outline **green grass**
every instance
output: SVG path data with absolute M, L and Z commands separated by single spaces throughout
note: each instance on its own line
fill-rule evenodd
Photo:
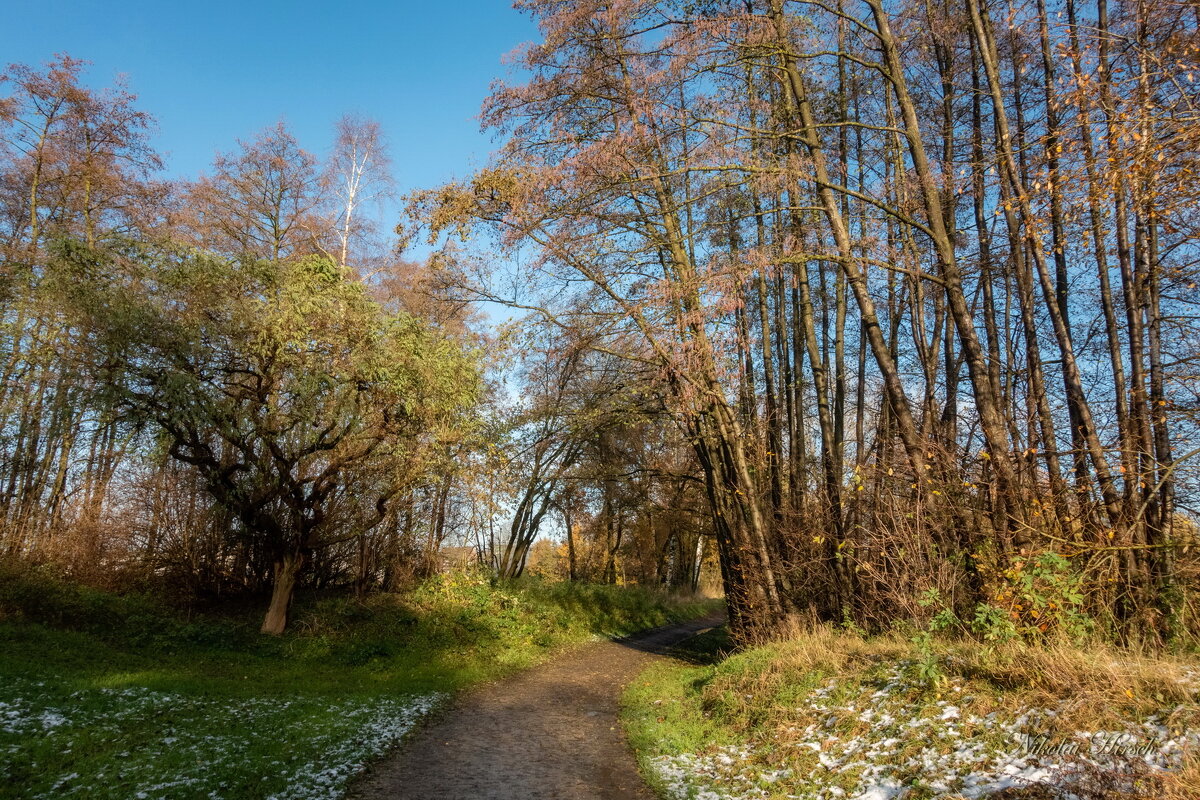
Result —
M 1135 653 L 1097 644 L 1082 648 L 1065 644 L 983 646 L 975 641 L 938 639 L 916 642 L 894 637 L 867 638 L 820 628 L 791 639 L 729 655 L 716 632 L 695 642 L 679 661 L 654 664 L 633 682 L 623 698 L 623 719 L 646 776 L 664 798 L 689 798 L 710 791 L 723 798 L 815 798 L 834 800 L 857 796 L 921 798 L 984 797 L 1007 788 L 1013 797 L 1057 798 L 1057 789 L 1036 783 L 1049 775 L 1082 798 L 1195 798 L 1200 770 L 1200 667 L 1195 657 Z M 1052 743 L 1076 742 L 1085 756 L 1034 756 L 1025 744 L 1025 734 L 1047 735 Z M 1122 734 L 1137 748 L 1155 743 L 1150 759 L 1096 754 L 1094 743 L 1113 741 Z
M 664 788 L 655 771 L 650 769 L 645 757 L 671 753 L 695 752 L 714 746 L 735 744 L 740 740 L 735 731 L 715 719 L 694 701 L 695 693 L 712 678 L 714 664 L 722 659 L 730 648 L 727 629 L 720 627 L 686 640 L 672 654 L 677 660 L 656 662 L 631 682 L 622 699 L 623 715 L 630 743 L 642 761 L 643 773 L 661 792 Z
M 25 572 L 0 571 L 0 798 L 308 798 L 335 798 L 362 763 L 391 746 L 425 712 L 452 691 L 537 663 L 555 648 L 599 635 L 622 634 L 701 614 L 707 604 L 639 589 L 527 582 L 495 586 L 483 576 L 463 574 L 433 578 L 406 596 L 378 595 L 361 602 L 348 598 L 300 599 L 290 633 L 274 639 L 257 634 L 258 610 L 188 619 L 145 597 L 124 597 L 71 586 Z

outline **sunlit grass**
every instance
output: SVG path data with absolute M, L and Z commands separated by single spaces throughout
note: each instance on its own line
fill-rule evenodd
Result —
M 142 598 L 118 598 L 19 575 L 0 585 L 0 772 L 1 798 L 81 797 L 118 800 L 134 798 L 336 798 L 364 762 L 388 749 L 451 691 L 536 663 L 558 646 L 600 635 L 621 634 L 702 613 L 705 604 L 632 589 L 528 583 L 494 586 L 483 576 L 465 575 L 435 579 L 407 595 L 377 596 L 361 601 L 339 597 L 301 602 L 292 631 L 279 639 L 258 635 L 251 615 L 185 620 Z
M 1021 797 L 1054 797 L 1065 786 L 1077 797 L 1192 797 L 1200 749 L 1200 675 L 1194 657 L 1140 654 L 1095 644 L 1083 649 L 1067 645 L 985 647 L 970 641 L 936 641 L 933 666 L 911 641 L 889 637 L 869 638 L 821 629 L 706 664 L 660 664 L 643 673 L 626 694 L 625 721 L 646 773 L 665 797 L 870 799 L 986 797 L 1002 790 L 1028 792 Z M 1047 736 L 1050 744 L 1075 744 L 1077 753 L 1031 753 L 1028 736 Z M 1146 752 L 1121 752 L 1120 745 Z

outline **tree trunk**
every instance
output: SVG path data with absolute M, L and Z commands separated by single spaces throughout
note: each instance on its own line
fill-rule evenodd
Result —
M 290 609 L 298 576 L 304 562 L 303 554 L 297 549 L 292 549 L 274 561 L 272 594 L 270 604 L 261 628 L 262 633 L 276 635 L 282 634 L 286 628 Z

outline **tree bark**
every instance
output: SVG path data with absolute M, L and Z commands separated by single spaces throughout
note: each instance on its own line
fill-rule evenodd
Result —
M 289 618 L 289 614 L 299 574 L 305 560 L 302 552 L 297 548 L 287 551 L 275 560 L 273 566 L 273 579 L 271 600 L 260 631 L 265 634 L 280 635 L 285 631 Z

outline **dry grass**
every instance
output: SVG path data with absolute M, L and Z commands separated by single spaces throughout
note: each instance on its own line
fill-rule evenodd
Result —
M 1124 719 L 1143 717 L 1169 706 L 1195 707 L 1197 687 L 1200 683 L 1200 672 L 1195 661 L 1173 656 L 1118 649 L 1098 642 L 1084 648 L 1064 643 L 1037 646 L 1015 643 L 988 650 L 973 643 L 944 644 L 943 667 L 948 674 L 957 675 L 977 685 L 981 682 L 995 689 L 988 694 L 1008 705 L 1061 708 L 1061 721 L 1082 729 L 1100 729 Z
M 1019 708 L 1059 707 L 1062 722 L 1083 729 L 1101 729 L 1125 719 L 1143 717 L 1169 706 L 1195 707 L 1195 692 L 1200 683 L 1200 664 L 1182 657 L 1125 650 L 1099 643 L 1083 648 L 1065 643 L 1038 645 L 1011 643 L 985 649 L 975 642 L 937 642 L 938 667 L 946 677 L 961 677 L 971 686 L 978 712 L 1015 711 Z M 913 643 L 894 636 L 867 638 L 821 626 L 807 633 L 776 642 L 733 658 L 747 661 L 744 667 L 719 670 L 703 691 L 707 704 L 720 704 L 721 697 L 773 697 L 793 695 L 797 687 L 811 685 L 816 678 L 853 678 L 872 666 L 914 659 Z M 763 722 L 763 713 L 751 715 L 756 723 Z M 783 709 L 789 720 L 793 711 Z
M 1165 778 L 1161 786 L 1160 800 L 1195 800 L 1200 794 L 1200 755 L 1193 754 L 1185 759 L 1180 769 Z
M 911 645 L 899 639 L 881 638 L 866 639 L 826 627 L 818 627 L 806 634 L 769 644 L 731 657 L 724 668 L 717 670 L 701 692 L 703 704 L 740 728 L 786 727 L 794 723 L 795 707 L 818 682 L 827 677 L 856 674 L 869 667 L 909 657 Z
M 1195 659 L 1095 643 L 1082 648 L 1065 643 L 983 645 L 969 640 L 929 640 L 923 645 L 896 635 L 866 638 L 824 626 L 731 656 L 702 674 L 694 672 L 680 682 L 678 703 L 695 709 L 658 720 L 663 729 L 642 731 L 648 741 L 689 727 L 720 732 L 720 740 L 746 743 L 748 756 L 732 755 L 738 765 L 712 768 L 737 774 L 730 787 L 778 769 L 789 773 L 805 785 L 763 784 L 770 798 L 819 790 L 812 777 L 826 774 L 825 756 L 837 757 L 847 766 L 862 755 L 845 756 L 847 743 L 860 742 L 858 754 L 880 745 L 873 763 L 888 764 L 894 779 L 916 788 L 913 798 L 940 796 L 930 786 L 929 760 L 949 753 L 950 763 L 966 765 L 955 751 L 977 746 L 992 759 L 979 775 L 997 775 L 997 758 L 1017 758 L 1024 752 L 1013 741 L 1017 733 L 1079 743 L 1080 755 L 1062 754 L 1042 763 L 1057 763 L 1056 786 L 1036 782 L 995 790 L 989 797 L 1038 799 L 1063 797 L 1066 786 L 1080 800 L 1200 799 L 1200 759 L 1185 750 L 1180 767 L 1167 773 L 1133 755 L 1096 758 L 1094 747 L 1125 731 L 1142 747 L 1158 739 L 1188 741 L 1180 732 L 1200 730 L 1200 663 Z M 855 778 L 836 765 L 827 777 L 849 792 L 855 790 Z M 689 745 L 682 750 L 721 757 L 718 748 Z

